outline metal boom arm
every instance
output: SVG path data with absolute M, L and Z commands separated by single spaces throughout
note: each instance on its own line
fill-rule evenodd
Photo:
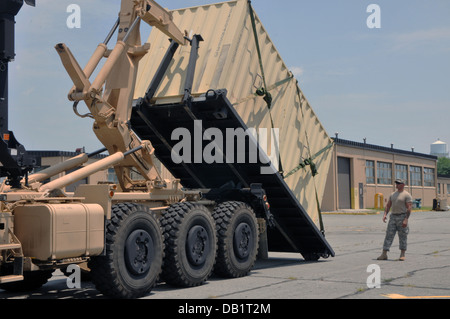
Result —
M 76 105 L 81 101 L 85 102 L 90 112 L 86 117 L 92 117 L 95 121 L 93 127 L 95 134 L 112 155 L 117 152 L 124 153 L 139 146 L 143 143 L 129 126 L 131 114 L 138 64 L 141 59 L 149 50 L 150 44 L 141 44 L 139 27 L 141 20 L 160 30 L 180 45 L 186 45 L 186 40 L 184 35 L 173 22 L 171 14 L 154 1 L 150 0 L 121 0 L 121 8 L 118 20 L 104 42 L 98 46 L 85 68 L 81 69 L 76 59 L 66 45 L 61 43 L 55 47 L 66 70 L 74 83 L 68 95 L 69 100 L 74 101 Z M 145 187 L 144 183 L 152 180 L 161 182 L 161 177 L 154 167 L 153 148 L 150 143 L 144 143 L 144 147 L 114 166 L 122 191 L 130 191 Z M 108 50 L 107 43 L 117 27 L 119 29 L 117 42 L 113 50 Z M 92 82 L 89 78 L 103 57 L 108 57 L 96 78 Z M 136 170 L 144 177 L 146 181 L 132 181 L 131 172 Z

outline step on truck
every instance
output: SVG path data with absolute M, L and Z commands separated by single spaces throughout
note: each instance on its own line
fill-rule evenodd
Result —
M 110 298 L 137 298 L 147 295 L 159 280 L 177 287 L 191 287 L 203 284 L 214 273 L 227 279 L 249 275 L 258 257 L 267 257 L 267 251 L 293 252 L 301 254 L 306 261 L 334 256 L 334 252 L 325 238 L 319 204 L 329 164 L 330 141 L 291 74 L 285 67 L 265 32 L 249 1 L 240 0 L 206 6 L 168 11 L 152 0 L 122 0 L 118 17 L 105 41 L 99 44 L 83 70 L 67 45 L 59 42 L 55 49 L 73 83 L 68 95 L 76 115 L 93 122 L 93 132 L 105 147 L 92 153 L 83 153 L 64 162 L 36 172 L 16 158 L 19 168 L 10 166 L 10 158 L 1 157 L 3 182 L 0 187 L 0 288 L 13 291 L 35 289 L 46 283 L 56 269 L 64 270 L 71 264 L 83 265 L 98 290 Z M 117 177 L 117 183 L 103 182 L 93 185 L 79 185 L 72 194 L 65 191 L 66 187 L 95 173 L 112 167 Z M 141 44 L 140 23 L 146 23 L 153 27 L 148 43 Z M 86 164 L 91 157 L 104 153 L 109 154 L 91 164 Z M 83 102 L 90 112 L 81 115 L 77 107 Z M 118 40 L 112 49 L 107 46 L 116 32 Z M 96 78 L 90 79 L 100 64 Z M 13 148 L 6 145 L 9 155 Z

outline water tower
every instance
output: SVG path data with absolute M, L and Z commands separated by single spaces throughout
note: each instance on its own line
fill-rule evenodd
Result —
M 430 150 L 431 155 L 433 155 L 439 157 L 449 157 L 449 151 L 448 153 L 447 143 L 443 142 L 438 139 L 437 141 L 432 144 L 431 145 L 431 152 Z

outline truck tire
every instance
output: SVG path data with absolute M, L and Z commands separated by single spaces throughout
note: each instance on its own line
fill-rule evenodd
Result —
M 309 261 L 314 262 L 319 260 L 321 256 L 319 255 L 321 254 L 313 253 L 306 253 L 302 254 L 302 255 L 305 261 Z
M 202 285 L 210 276 L 214 266 L 217 248 L 217 238 L 214 220 L 210 212 L 206 207 L 186 202 L 187 203 L 176 203 L 164 212 L 161 221 L 165 242 L 165 259 L 163 269 L 163 279 L 170 285 L 181 287 L 192 287 Z
M 218 237 L 218 253 L 214 272 L 220 276 L 228 278 L 238 278 L 248 275 L 253 267 L 257 257 L 259 242 L 259 230 L 257 220 L 252 208 L 243 202 L 224 202 L 216 207 L 213 215 L 216 221 Z
M 23 272 L 24 279 L 21 281 L 13 282 L 0 285 L 0 289 L 3 289 L 10 292 L 24 292 L 36 290 L 48 282 L 48 281 L 52 276 L 54 269 L 49 270 L 29 271 Z
M 105 254 L 101 256 L 93 257 L 88 265 L 91 270 L 92 280 L 98 290 L 106 296 L 111 298 L 130 299 L 139 298 L 149 294 L 156 283 L 161 273 L 164 248 L 162 233 L 159 222 L 148 207 L 132 203 L 121 203 L 113 206 L 111 219 L 106 222 L 106 231 Z

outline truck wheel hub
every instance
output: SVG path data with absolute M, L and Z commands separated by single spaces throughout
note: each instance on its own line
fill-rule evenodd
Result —
M 252 231 L 250 227 L 247 223 L 242 223 L 237 226 L 234 234 L 234 238 L 233 243 L 235 252 L 237 257 L 241 259 L 247 258 L 250 254 L 252 245 L 253 245 L 252 240 Z
M 153 241 L 150 235 L 146 231 L 142 230 L 136 230 L 129 235 L 126 242 L 125 251 L 125 259 L 127 267 L 130 272 L 135 275 L 141 275 L 145 273 L 149 270 L 151 266 L 151 262 L 153 254 Z
M 197 266 L 202 265 L 205 261 L 207 257 L 210 250 L 209 243 L 209 235 L 205 228 L 199 225 L 192 227 L 188 234 L 186 243 L 186 247 L 187 257 L 190 263 Z

